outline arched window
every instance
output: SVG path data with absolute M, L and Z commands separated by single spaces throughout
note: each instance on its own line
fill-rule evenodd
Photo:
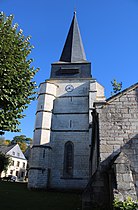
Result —
M 73 170 L 74 154 L 74 146 L 72 142 L 71 141 L 67 141 L 69 142 L 66 142 L 64 152 L 64 176 L 71 177 L 73 176 Z

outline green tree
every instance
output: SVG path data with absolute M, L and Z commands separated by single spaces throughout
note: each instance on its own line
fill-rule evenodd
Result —
M 6 155 L 2 153 L 0 153 L 0 178 L 1 176 L 2 171 L 5 171 L 5 173 L 11 161 L 9 156 Z
M 32 142 L 32 139 L 25 136 L 26 135 L 21 135 L 19 136 L 15 136 L 11 142 L 11 144 L 13 144 L 18 143 L 22 151 L 25 152 L 25 151 L 28 147 L 28 145 L 29 147 Z
M 0 134 L 4 134 L 5 131 L 9 131 L 16 132 L 21 130 L 17 127 L 20 123 L 19 119 L 24 118 L 23 110 L 27 108 L 31 101 L 35 99 L 35 94 L 36 84 L 33 80 L 34 76 L 38 70 L 31 66 L 32 59 L 28 59 L 28 55 L 30 54 L 33 47 L 29 42 L 30 36 L 26 37 L 23 35 L 22 30 L 18 30 L 18 25 L 16 24 L 13 25 L 13 19 L 14 19 L 13 15 L 6 17 L 4 13 L 1 12 L 0 15 Z
M 122 88 L 122 82 L 118 83 L 115 78 L 114 80 L 113 78 L 113 81 L 111 81 L 112 86 L 113 90 L 113 92 L 111 92 L 111 95 L 118 93 Z

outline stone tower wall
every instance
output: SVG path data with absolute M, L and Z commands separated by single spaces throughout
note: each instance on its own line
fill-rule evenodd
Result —
M 47 82 L 43 83 L 40 84 L 40 90 L 38 96 L 38 102 L 36 116 L 35 127 L 34 132 L 33 145 L 39 145 L 44 144 L 50 142 L 50 133 L 51 127 L 52 113 L 54 101 L 56 97 L 56 93 L 57 85 L 49 82 L 48 80 Z
M 49 159 L 51 155 L 51 148 L 46 146 L 33 146 L 31 150 L 31 156 L 30 160 L 31 160 L 29 164 L 30 164 L 29 173 L 28 188 L 44 189 L 49 187 L 50 181 L 50 172 Z
M 69 80 L 53 80 L 57 85 L 57 94 L 54 103 L 52 122 L 51 129 L 51 139 L 50 144 L 52 148 L 51 171 L 51 188 L 70 189 L 83 189 L 86 185 L 88 181 L 89 175 L 89 155 L 90 151 L 89 144 L 89 125 L 88 110 L 89 80 L 79 79 L 81 80 Z M 73 167 L 73 172 L 72 177 L 65 176 L 64 170 L 64 166 L 65 144 L 68 142 L 72 142 L 74 148 Z M 74 89 L 71 91 L 66 91 L 67 85 L 72 85 Z

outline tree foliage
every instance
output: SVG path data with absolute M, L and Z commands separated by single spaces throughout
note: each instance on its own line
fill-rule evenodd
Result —
M 28 137 L 27 137 L 24 135 L 19 135 L 21 136 L 17 136 L 13 137 L 13 140 L 8 140 L 3 137 L 0 137 L 0 145 L 4 145 L 7 146 L 13 144 L 19 144 L 20 148 L 21 148 L 22 152 L 25 152 L 27 148 L 31 146 L 32 142 L 32 139 Z
M 1 12 L 0 15 L 0 134 L 2 134 L 6 131 L 10 131 L 15 132 L 19 131 L 18 126 L 20 123 L 19 119 L 24 118 L 23 110 L 27 108 L 31 101 L 35 99 L 35 92 L 36 84 L 32 80 L 38 69 L 34 69 L 34 67 L 31 67 L 32 59 L 28 59 L 28 55 L 30 54 L 33 47 L 29 41 L 31 36 L 25 37 L 23 34 L 22 30 L 18 30 L 18 24 L 13 25 L 13 19 L 14 19 L 13 15 L 6 17 L 4 13 Z
M 115 78 L 112 82 L 111 80 L 111 83 L 113 88 L 113 92 L 111 92 L 111 95 L 118 93 L 122 88 L 122 82 L 118 83 Z
M 32 139 L 25 136 L 26 135 L 21 135 L 19 136 L 15 136 L 11 142 L 11 144 L 13 144 L 18 143 L 22 151 L 25 152 L 25 151 L 28 147 L 28 145 L 29 147 L 32 142 Z
M 1 176 L 2 171 L 6 171 L 8 166 L 10 163 L 11 162 L 10 157 L 2 153 L 0 153 L 0 178 Z

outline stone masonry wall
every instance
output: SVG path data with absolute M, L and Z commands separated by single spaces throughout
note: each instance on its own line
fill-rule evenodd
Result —
M 105 106 L 104 105 L 102 109 L 96 110 L 99 111 L 99 123 L 100 143 L 100 147 L 101 161 L 105 161 L 109 156 L 114 154 L 120 150 L 120 148 L 126 149 L 125 145 L 130 141 L 133 143 L 136 143 L 138 139 L 137 134 L 138 136 L 138 88 L 131 90 L 123 94 L 121 94 L 115 98 L 109 100 Z
M 99 111 L 99 124 L 100 146 L 100 156 L 102 165 L 108 165 L 113 158 L 118 154 L 123 154 L 122 158 L 117 158 L 120 160 L 116 162 L 116 172 L 117 190 L 123 194 L 129 195 L 135 198 L 134 193 L 135 195 L 137 190 L 138 176 L 138 87 L 133 88 L 128 90 L 108 100 L 106 105 L 102 109 L 96 110 Z M 127 170 L 129 171 L 123 170 L 128 163 Z M 126 156 L 127 162 L 124 161 L 124 156 Z M 119 179 L 118 181 L 118 177 L 120 177 Z M 128 182 L 129 179 L 129 184 Z
M 99 113 L 99 139 L 97 139 L 99 142 L 100 158 L 100 162 L 98 167 L 96 171 L 91 178 L 89 182 L 83 195 L 83 209 L 90 209 L 94 206 L 96 206 L 100 209 L 112 209 L 113 193 L 115 192 L 117 196 L 121 199 L 123 199 L 129 195 L 134 199 L 136 199 L 138 192 L 138 84 L 136 84 L 113 97 L 106 101 L 107 102 L 103 105 L 99 103 L 95 104 L 96 112 Z
M 34 146 L 36 147 L 32 147 L 31 152 L 31 158 L 29 172 L 28 188 L 33 188 L 44 189 L 49 187 L 50 183 L 50 173 L 49 160 L 51 151 L 50 147 L 42 146 Z
M 52 122 L 51 128 L 50 145 L 52 148 L 52 154 L 50 162 L 51 168 L 50 187 L 54 189 L 74 190 L 83 189 L 87 185 L 89 174 L 89 155 L 90 151 L 89 144 L 89 129 L 88 108 L 89 80 L 58 80 L 56 81 L 52 80 L 58 85 L 56 98 L 54 102 Z M 65 144 L 68 142 L 72 142 L 74 150 L 73 153 L 73 163 L 72 167 L 73 171 L 71 178 L 65 175 Z M 73 89 L 71 92 L 66 90 L 67 85 L 72 85 Z

